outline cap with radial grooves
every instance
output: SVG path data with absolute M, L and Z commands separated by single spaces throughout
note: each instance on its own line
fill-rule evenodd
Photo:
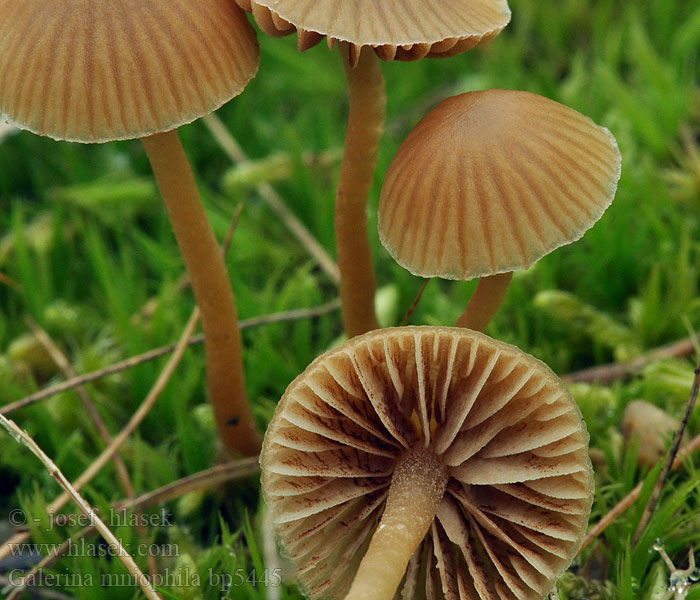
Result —
M 381 192 L 379 212 L 379 233 L 382 243 L 397 262 L 416 275 L 464 280 L 526 268 L 554 249 L 579 239 L 602 215 L 614 197 L 620 173 L 621 158 L 613 135 L 585 116 L 552 100 L 528 92 L 501 90 L 465 93 L 445 100 L 422 119 L 401 144 L 387 172 Z
M 465 51 L 497 35 L 510 21 L 510 12 L 506 0 L 441 0 L 437 2 L 422 0 L 355 0 L 351 2 L 339 2 L 335 0 L 236 0 L 243 8 L 253 13 L 257 23 L 266 34 L 274 36 L 284 35 L 297 31 L 299 48 L 304 50 L 327 36 L 329 45 L 336 41 L 349 42 L 357 50 L 363 46 L 372 46 L 382 60 L 413 60 L 428 56 L 451 56 Z
M 22 128 L 57 139 L 84 142 L 99 142 L 140 137 L 177 128 L 214 110 L 242 91 L 257 70 L 258 50 L 254 31 L 239 8 L 231 0 L 167 0 L 122 0 L 118 2 L 103 0 L 46 1 L 42 0 L 0 0 L 0 114 Z
M 464 600 L 540 600 L 574 557 L 585 531 L 592 500 L 593 480 L 587 449 L 588 437 L 579 410 L 560 381 L 544 364 L 514 347 L 462 328 L 405 327 L 375 331 L 358 337 L 316 359 L 287 389 L 268 428 L 261 457 L 264 495 L 286 551 L 299 568 L 298 578 L 311 598 L 343 599 L 380 518 L 396 461 L 412 444 L 429 444 L 451 475 L 433 524 L 411 560 L 398 596 L 408 599 L 460 598 Z

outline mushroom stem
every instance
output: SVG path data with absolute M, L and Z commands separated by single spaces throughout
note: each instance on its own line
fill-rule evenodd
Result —
M 378 328 L 374 305 L 376 284 L 368 234 L 366 212 L 367 196 L 372 185 L 377 156 L 377 149 L 384 125 L 386 100 L 383 76 L 376 56 L 372 48 L 362 48 L 356 67 L 348 44 L 342 44 L 340 48 L 349 86 L 349 113 L 345 145 L 336 197 L 335 212 L 335 233 L 337 249 L 337 260 L 340 273 L 340 292 L 343 327 L 349 338 Z
M 179 140 L 177 132 L 173 130 L 141 139 L 150 161 L 155 178 L 167 209 L 176 239 L 185 263 L 195 297 L 201 314 L 207 367 L 208 388 L 219 433 L 226 448 L 248 456 L 257 455 L 261 446 L 260 438 L 255 427 L 246 394 L 242 360 L 242 346 L 235 302 L 224 262 L 213 231 L 204 211 L 189 163 Z
M 448 479 L 448 469 L 433 452 L 421 446 L 410 450 L 399 460 L 393 475 L 383 514 L 345 600 L 392 600 L 403 577 L 409 561 L 429 529 L 445 491 Z
M 493 316 L 500 306 L 513 275 L 512 271 L 481 278 L 465 310 L 456 322 L 456 327 L 462 327 L 477 331 L 483 332 Z

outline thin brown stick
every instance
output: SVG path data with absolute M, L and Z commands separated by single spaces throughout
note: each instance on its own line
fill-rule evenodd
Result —
M 617 380 L 624 380 L 643 369 L 648 364 L 661 359 L 687 356 L 693 353 L 695 339 L 682 339 L 655 349 L 624 363 L 612 363 L 589 368 L 564 375 L 561 380 L 565 383 L 576 383 L 580 382 L 587 383 L 596 382 L 602 384 Z
M 158 296 L 154 296 L 145 302 L 139 311 L 132 315 L 130 321 L 133 325 L 137 325 L 143 320 L 149 319 L 155 312 L 162 298 Z M 243 203 L 239 203 L 235 210 L 233 218 L 226 236 L 221 248 L 222 257 L 225 257 L 231 243 L 235 229 L 239 220 L 243 207 Z M 176 294 L 187 288 L 190 283 L 189 277 L 186 271 L 175 281 L 174 290 Z
M 169 380 L 180 361 L 187 346 L 188 341 L 194 330 L 199 319 L 199 311 L 196 307 L 192 313 L 174 351 L 151 389 L 142 403 L 124 428 L 113 441 L 78 478 L 72 485 L 78 490 L 89 481 L 107 463 L 140 423 L 150 410 Z M 14 535 L 0 547 L 0 562 L 8 556 L 12 545 L 24 542 L 30 536 L 26 531 Z M 70 497 L 65 493 L 55 499 L 47 508 L 50 514 L 54 513 L 65 505 Z
M 25 317 L 28 326 L 56 364 L 66 377 L 70 378 L 77 377 L 67 358 L 44 329 L 39 326 L 31 317 Z M 112 442 L 112 437 L 85 386 L 77 386 L 76 392 L 85 407 L 88 414 L 106 447 Z M 120 455 L 116 453 L 113 459 L 118 478 L 126 496 L 134 496 L 134 489 L 127 469 Z M 155 556 L 149 554 L 147 560 L 148 570 L 151 577 L 156 577 L 157 567 Z M 139 524 L 138 529 L 139 534 L 145 537 L 147 532 L 145 526 Z
M 419 302 L 430 279 L 424 279 L 424 280 L 414 299 L 405 314 L 398 325 L 402 326 L 408 324 Z
M 144 400 L 127 424 L 113 440 L 110 444 L 77 479 L 74 485 L 78 490 L 93 477 L 107 463 L 146 416 L 167 384 L 184 354 L 188 340 L 197 324 L 199 319 L 199 309 L 195 307 L 178 342 L 174 351 Z M 49 511 L 54 512 L 64 505 L 68 498 L 60 497 L 49 505 Z
M 117 538 L 98 516 L 96 512 L 71 484 L 55 464 L 27 434 L 12 421 L 0 415 L 0 423 L 17 442 L 25 445 L 44 465 L 49 473 L 65 491 L 68 496 L 75 502 L 83 513 L 89 517 L 91 522 L 109 545 L 116 553 L 119 559 L 127 570 L 136 581 L 146 597 L 150 600 L 160 600 L 160 597 L 151 586 L 147 575 L 143 573 L 129 553 L 124 548 Z
M 42 589 L 34 585 L 34 581 L 38 573 L 54 564 L 63 556 L 68 553 L 73 543 L 82 539 L 95 531 L 95 527 L 90 525 L 83 528 L 64 541 L 60 546 L 53 548 L 47 555 L 29 571 L 22 574 L 21 584 L 17 585 L 9 584 L 12 590 L 5 600 L 16 600 L 29 586 L 34 591 Z
M 66 357 L 43 328 L 30 317 L 26 317 L 25 321 L 37 339 L 47 351 L 52 359 L 67 378 L 73 378 L 77 376 Z M 104 444 L 108 445 L 112 442 L 112 438 L 88 391 L 82 384 L 74 388 Z M 131 496 L 135 493 L 129 474 L 123 461 L 118 452 L 114 457 L 114 463 L 121 486 L 125 494 Z
M 244 477 L 259 472 L 259 466 L 258 457 L 251 457 L 225 463 L 190 475 L 165 485 L 157 489 L 134 498 L 127 498 L 113 504 L 114 508 L 123 513 L 130 509 L 138 511 L 172 500 L 190 492 L 209 488 L 224 482 Z M 94 531 L 94 527 L 87 526 L 77 532 L 65 541 L 23 576 L 23 585 L 15 587 L 6 600 L 14 600 L 28 587 L 32 587 L 32 581 L 41 570 L 50 567 L 69 551 L 71 544 L 89 535 Z
M 244 206 L 243 203 L 239 203 L 236 207 L 228 229 L 220 248 L 221 256 L 225 259 L 233 239 L 233 236 L 238 225 L 242 212 Z M 188 282 L 189 278 L 187 278 Z
M 681 443 L 683 435 L 685 431 L 696 402 L 700 385 L 700 359 L 695 369 L 695 374 L 689 397 L 682 420 L 676 431 L 661 471 L 645 507 L 632 540 L 633 547 L 638 541 L 651 518 L 663 488 L 667 480 Z
M 45 388 L 2 407 L 0 413 L 6 416 L 21 409 L 60 393 L 76 387 L 137 366 L 156 359 L 172 352 L 177 344 L 169 344 L 123 360 L 108 366 L 67 380 Z M 188 346 L 197 345 L 203 342 L 203 334 L 196 334 L 188 342 Z
M 162 299 L 160 296 L 153 296 L 147 300 L 139 310 L 131 316 L 130 323 L 135 326 L 140 324 L 144 321 L 150 319 L 156 311 Z M 186 273 L 183 273 L 176 281 L 173 287 L 175 294 L 182 292 L 189 284 L 189 278 Z
M 148 413 L 169 380 L 185 352 L 199 319 L 199 308 L 195 307 L 171 355 L 156 381 L 142 403 L 121 432 L 79 477 L 73 485 L 78 490 L 86 483 L 108 462 Z M 30 537 L 29 532 L 18 532 L 0 546 L 0 561 L 7 557 L 14 545 L 24 542 Z M 239 205 L 224 242 L 221 251 L 225 253 L 232 238 L 242 207 Z M 64 493 L 55 499 L 47 508 L 51 515 L 58 510 L 69 500 L 69 496 Z
M 72 378 L 39 391 L 8 404 L 0 408 L 0 413 L 6 416 L 20 409 L 81 385 L 134 367 L 171 353 L 175 348 L 177 344 L 169 344 L 123 360 L 103 368 Z M 321 316 L 339 309 L 340 304 L 337 298 L 327 303 L 309 309 L 296 309 L 263 315 L 246 319 L 240 321 L 240 328 L 244 329 L 268 324 L 279 323 Z M 201 344 L 204 338 L 200 333 L 192 336 L 188 342 L 188 346 Z
M 285 226 L 312 257 L 333 283 L 338 285 L 340 280 L 339 270 L 336 264 L 327 252 L 305 226 L 287 207 L 272 187 L 266 183 L 261 183 L 256 189 L 261 198 L 271 210 L 275 213 Z M 216 141 L 234 163 L 241 162 L 248 160 L 247 156 L 231 133 L 214 113 L 202 117 L 202 120 Z
M 0 284 L 4 284 L 16 291 L 22 291 L 22 286 L 17 282 L 4 273 L 0 271 Z
M 296 320 L 324 315 L 339 309 L 340 307 L 340 302 L 339 298 L 335 298 L 334 300 L 314 308 L 304 309 L 296 309 L 254 317 L 242 321 L 242 327 L 251 327 L 287 321 Z
M 187 493 L 210 488 L 224 482 L 245 477 L 260 472 L 258 457 L 248 457 L 242 459 L 226 462 L 182 478 L 149 492 L 143 494 L 133 499 L 125 499 L 116 504 L 121 511 L 129 508 L 142 509 L 175 499 Z
M 294 174 L 294 168 L 297 163 L 311 169 L 329 170 L 342 159 L 342 148 L 334 147 L 317 152 L 303 151 L 298 156 L 289 152 L 279 151 L 257 159 L 250 159 L 239 162 L 226 171 L 223 176 L 221 184 L 224 190 L 235 190 L 242 191 L 252 189 L 263 183 L 270 184 L 288 179 Z
M 593 526 L 588 530 L 578 551 L 577 556 L 579 554 L 610 525 L 632 505 L 638 498 L 642 488 L 643 483 L 639 482 L 636 487 L 624 497 Z
M 581 546 L 578 551 L 577 555 L 579 554 L 638 499 L 642 489 L 643 482 L 639 482 L 637 485 L 594 525 L 590 528 L 584 538 Z M 672 471 L 682 465 L 683 460 L 690 456 L 700 448 L 700 434 L 698 434 L 679 450 L 671 467 Z
M 33 592 L 37 598 L 44 598 L 48 600 L 74 600 L 72 597 L 67 595 L 50 589 L 34 588 Z M 0 575 L 0 584 L 7 588 L 11 588 L 13 585 L 12 581 L 7 577 L 3 575 Z M 5 592 L 4 588 L 0 593 Z M 11 600 L 9 595 L 7 600 Z

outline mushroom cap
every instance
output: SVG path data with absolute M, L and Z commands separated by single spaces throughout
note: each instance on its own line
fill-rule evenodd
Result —
M 414 60 L 427 56 L 451 56 L 465 51 L 497 35 L 510 21 L 510 12 L 506 0 L 457 0 L 434 2 L 423 0 L 354 0 L 348 3 L 335 0 L 236 0 L 240 6 L 253 14 L 260 28 L 269 35 L 276 36 L 284 35 L 297 31 L 299 49 L 304 50 L 314 45 L 326 35 L 330 47 L 336 41 L 345 41 L 356 47 L 371 46 L 382 60 Z
M 411 559 L 401 587 L 404 599 L 438 598 L 531 600 L 543 598 L 574 556 L 584 535 L 592 502 L 593 478 L 587 451 L 588 436 L 579 410 L 563 385 L 546 365 L 512 346 L 462 328 L 406 327 L 372 331 L 320 356 L 288 387 L 267 430 L 261 456 L 263 493 L 287 553 L 299 568 L 298 578 L 310 598 L 344 598 L 383 511 L 393 471 L 399 457 L 416 444 L 428 445 L 449 470 L 449 480 L 432 526 Z
M 463 94 L 445 100 L 423 118 L 402 142 L 387 172 L 381 192 L 379 211 L 379 238 L 395 260 L 415 275 L 464 280 L 527 268 L 552 250 L 579 239 L 600 217 L 613 200 L 620 174 L 621 159 L 613 134 L 585 116 L 554 101 L 528 92 L 505 90 L 490 90 Z
M 156 0 L 84 0 L 58 1 L 36 0 L 0 0 L 0 114 L 21 128 L 59 140 L 99 142 L 140 137 L 177 128 L 214 110 L 242 91 L 257 70 L 258 49 L 254 31 L 240 9 L 230 0 L 170 0 L 163 2 Z
M 621 425 L 622 436 L 628 445 L 637 444 L 637 464 L 644 468 L 652 468 L 665 456 L 669 443 L 680 426 L 679 420 L 658 407 L 644 400 L 635 400 L 627 404 L 623 415 Z M 683 435 L 682 446 L 688 442 L 687 430 Z

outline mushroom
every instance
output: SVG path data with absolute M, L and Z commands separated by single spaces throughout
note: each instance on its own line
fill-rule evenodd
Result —
M 252 12 L 260 28 L 269 35 L 278 36 L 296 31 L 298 50 L 305 50 L 326 37 L 330 48 L 338 40 L 348 81 L 350 102 L 345 148 L 336 196 L 335 231 L 344 330 L 350 337 L 378 327 L 374 308 L 375 278 L 366 223 L 366 202 L 373 180 L 378 145 L 383 130 L 385 114 L 384 79 L 377 60 L 415 60 L 425 56 L 436 57 L 451 56 L 465 51 L 497 35 L 509 21 L 511 15 L 505 0 L 459 0 L 452 2 L 426 2 L 422 0 L 356 0 L 350 3 L 333 0 L 236 0 L 245 9 Z
M 286 551 L 298 567 L 298 580 L 310 598 L 390 600 L 398 590 L 404 599 L 532 600 L 543 598 L 575 555 L 584 534 L 592 502 L 593 478 L 587 451 L 588 436 L 579 409 L 559 380 L 546 365 L 512 346 L 466 329 L 439 327 L 405 327 L 372 331 L 320 356 L 286 389 L 265 436 L 261 457 L 263 493 Z
M 647 469 L 655 467 L 666 453 L 670 441 L 680 425 L 680 421 L 658 407 L 644 400 L 635 400 L 628 403 L 622 416 L 621 429 L 622 435 L 627 445 L 637 444 L 637 465 Z M 685 432 L 682 441 L 683 445 L 687 444 L 688 440 L 687 432 Z
M 246 398 L 236 309 L 223 258 L 200 201 L 194 178 L 175 129 L 212 111 L 240 93 L 257 70 L 258 48 L 254 33 L 241 10 L 230 0 L 172 0 L 166 3 L 149 0 L 47 2 L 43 0 L 0 0 L 0 113 L 21 128 L 58 140 L 90 143 L 141 137 L 172 222 L 203 320 L 209 390 L 219 430 L 226 446 L 248 455 L 256 454 L 261 444 Z
M 381 193 L 379 211 L 379 235 L 382 243 L 397 262 L 417 276 L 466 280 L 482 277 L 457 325 L 483 331 L 500 304 L 514 270 L 527 268 L 552 250 L 577 240 L 598 220 L 613 200 L 620 174 L 621 158 L 612 133 L 574 110 L 534 93 L 508 90 L 489 90 L 467 93 L 444 100 L 417 124 L 400 146 L 388 169 Z

